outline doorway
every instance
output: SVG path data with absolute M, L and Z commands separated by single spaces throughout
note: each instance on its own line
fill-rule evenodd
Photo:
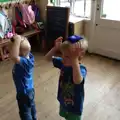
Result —
M 93 0 L 93 4 L 95 5 L 94 10 L 96 11 L 94 17 L 95 18 L 94 23 L 94 29 L 91 29 L 95 32 L 93 32 L 93 36 L 90 40 L 90 48 L 89 48 L 92 53 L 95 53 L 112 58 L 119 59 L 120 61 L 120 5 L 120 0 Z

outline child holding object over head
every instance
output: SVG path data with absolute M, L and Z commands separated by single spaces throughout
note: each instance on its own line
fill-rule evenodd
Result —
M 60 73 L 58 90 L 58 94 L 57 98 L 60 104 L 60 108 L 59 112 L 60 116 L 66 119 L 67 120 L 81 120 L 81 118 L 83 110 L 84 96 L 84 85 L 87 72 L 86 67 L 80 63 L 81 60 L 84 55 L 88 45 L 87 41 L 82 38 L 82 37 L 74 35 L 74 36 L 69 37 L 68 40 L 67 40 L 62 43 L 62 37 L 59 37 L 56 41 L 56 43 L 54 47 L 48 52 L 46 56 L 45 56 L 47 60 L 52 60 L 54 67 L 60 69 Z M 61 51 L 62 53 L 62 57 L 56 57 L 54 56 L 57 51 Z
M 30 53 L 31 49 L 31 47 L 29 41 L 24 37 L 16 34 L 16 35 L 13 36 L 13 38 L 11 38 L 11 45 L 10 56 L 14 63 L 14 66 L 12 72 L 13 78 L 15 85 L 17 94 L 16 92 L 16 96 L 17 102 L 18 104 L 19 112 L 21 120 L 37 120 L 36 115 L 36 110 L 34 98 L 35 93 L 34 92 L 33 76 L 34 62 L 34 56 Z

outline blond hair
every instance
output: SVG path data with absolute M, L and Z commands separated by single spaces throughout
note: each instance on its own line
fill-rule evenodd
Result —
M 31 48 L 31 46 L 27 38 L 23 36 L 19 35 L 15 34 L 17 35 L 13 35 L 15 36 L 10 40 L 13 42 L 16 40 L 20 40 L 21 41 L 20 46 L 20 53 L 22 49 L 23 52 L 25 49 L 25 53 L 28 54 L 30 52 Z
M 61 44 L 60 49 L 62 51 L 69 49 L 71 46 L 73 44 L 68 41 L 65 41 Z M 81 48 L 84 52 L 85 51 L 88 49 L 88 41 L 85 39 L 77 41 L 80 42 L 81 46 Z
M 22 36 L 21 35 L 22 41 L 20 45 L 20 49 L 25 49 L 23 48 L 28 49 L 29 52 L 31 50 L 31 46 L 27 38 Z

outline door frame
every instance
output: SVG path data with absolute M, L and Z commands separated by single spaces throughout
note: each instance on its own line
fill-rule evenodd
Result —
M 93 0 L 92 3 L 91 21 L 90 28 L 90 38 L 89 43 L 88 52 L 93 53 L 100 54 L 104 56 L 106 56 L 112 58 L 119 59 L 120 61 L 120 52 L 117 52 L 120 50 L 116 50 L 118 49 L 118 45 L 117 47 L 116 49 L 115 47 L 115 46 L 112 48 L 108 47 L 108 49 L 106 45 L 106 47 L 107 49 L 101 47 L 97 47 L 95 46 L 100 46 L 96 44 L 96 33 L 97 35 L 96 31 L 100 28 L 100 27 L 104 29 L 105 28 L 109 28 L 107 29 L 113 30 L 113 36 L 114 34 L 115 36 L 114 32 L 115 33 L 114 31 L 118 31 L 118 28 L 120 31 L 120 21 L 114 20 L 112 20 L 101 18 L 101 13 L 102 5 L 103 5 L 101 1 L 102 0 Z M 118 38 L 117 37 L 115 45 L 117 45 L 119 44 Z M 101 43 L 103 44 L 104 39 L 100 41 L 102 42 Z M 98 29 L 97 28 L 96 26 L 98 26 Z M 111 42 L 113 42 L 112 40 Z M 117 32 L 116 33 L 117 35 Z
M 88 51 L 89 53 L 93 53 L 94 50 L 93 49 L 94 36 L 95 34 L 94 35 L 95 30 L 96 16 L 97 9 L 96 11 L 97 5 L 97 0 L 92 0 L 91 7 L 91 18 L 89 22 L 90 22 L 90 27 L 89 34 L 89 38 L 88 43 L 89 43 L 88 47 Z

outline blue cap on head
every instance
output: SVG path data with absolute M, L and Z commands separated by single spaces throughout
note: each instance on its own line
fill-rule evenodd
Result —
M 72 43 L 73 44 L 77 42 L 78 42 L 78 41 L 83 39 L 83 37 L 77 35 L 73 35 L 73 36 L 68 37 L 68 41 Z

